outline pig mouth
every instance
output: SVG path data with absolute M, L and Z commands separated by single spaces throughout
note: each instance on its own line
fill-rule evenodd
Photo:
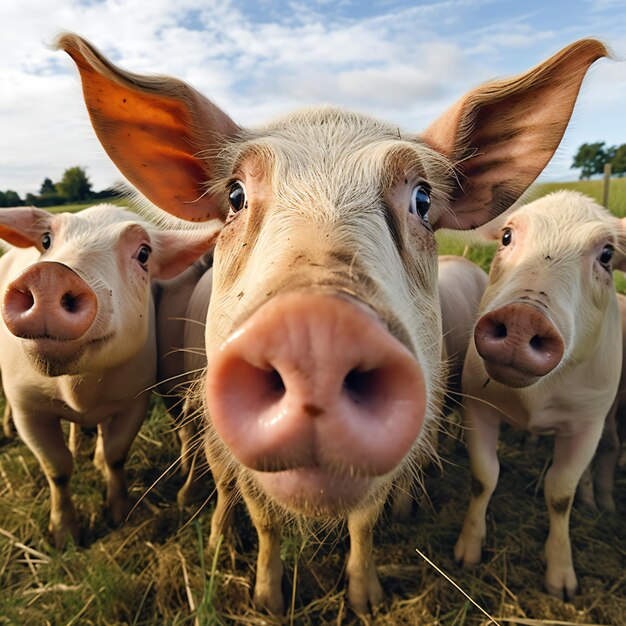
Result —
M 286 508 L 293 511 L 309 515 L 330 514 L 338 515 L 362 501 L 370 487 L 372 478 L 364 476 L 354 476 L 317 465 L 309 467 L 302 467 L 273 472 L 253 471 L 255 478 L 264 491 Z
M 76 365 L 90 348 L 96 348 L 111 340 L 113 333 L 89 340 L 80 339 L 70 341 L 48 335 L 43 335 L 35 337 L 21 337 L 25 342 L 25 351 L 39 372 L 47 376 L 57 376 L 71 374 Z

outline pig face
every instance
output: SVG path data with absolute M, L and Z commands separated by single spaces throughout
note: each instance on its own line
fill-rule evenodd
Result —
M 323 108 L 297 113 L 256 131 L 242 131 L 229 117 L 187 85 L 175 80 L 143 77 L 118 69 L 81 38 L 66 34 L 57 43 L 77 62 L 90 115 L 99 138 L 120 169 L 155 205 L 179 217 L 192 220 L 220 219 L 224 225 L 215 250 L 214 287 L 207 322 L 206 344 L 209 366 L 200 395 L 205 403 L 210 447 L 225 464 L 247 468 L 246 475 L 277 501 L 291 509 L 343 511 L 372 497 L 415 463 L 424 440 L 423 427 L 432 423 L 441 385 L 441 326 L 437 293 L 436 248 L 432 230 L 439 227 L 470 228 L 482 224 L 510 206 L 542 170 L 561 139 L 586 68 L 606 50 L 592 39 L 574 44 L 523 76 L 474 89 L 419 136 L 402 134 L 397 128 L 358 114 Z
M 0 218 L 0 236 L 24 250 L 14 251 L 15 260 L 11 267 L 18 272 L 5 278 L 2 300 L 2 318 L 7 328 L 20 342 L 33 365 L 44 374 L 54 376 L 107 369 L 125 361 L 145 344 L 148 335 L 151 303 L 150 277 L 170 272 L 174 266 L 163 267 L 162 263 L 173 256 L 158 253 L 162 237 L 168 237 L 171 251 L 171 234 L 162 234 L 132 213 L 117 207 L 101 206 L 88 209 L 78 214 L 63 213 L 55 215 L 33 208 L 7 209 Z
M 481 304 L 481 316 L 476 325 L 475 333 L 476 347 L 484 362 L 487 373 L 497 381 L 512 387 L 525 387 L 557 374 L 563 365 L 577 365 L 597 343 L 609 302 L 614 296 L 612 269 L 623 265 L 623 255 L 619 241 L 623 238 L 621 222 L 589 198 L 577 193 L 564 191 L 551 194 L 514 212 L 495 236 L 501 242 L 493 261 L 488 287 Z

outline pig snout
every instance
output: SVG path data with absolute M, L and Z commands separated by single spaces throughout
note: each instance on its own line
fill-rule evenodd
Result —
M 347 297 L 324 294 L 295 293 L 278 295 L 262 306 L 227 339 L 210 362 L 206 383 L 207 407 L 217 432 L 236 458 L 247 467 L 264 472 L 278 472 L 298 468 L 318 477 L 310 482 L 303 474 L 298 484 L 319 484 L 320 472 L 346 476 L 378 476 L 388 472 L 398 465 L 415 442 L 422 428 L 426 407 L 425 383 L 421 368 L 412 353 L 391 334 L 367 307 Z
M 2 305 L 2 316 L 9 331 L 17 337 L 30 339 L 45 338 L 66 341 L 80 339 L 91 326 L 96 316 L 98 307 L 96 294 L 79 275 L 70 268 L 58 262 L 41 262 L 29 267 L 10 283 L 5 292 Z
M 558 330 L 542 311 L 531 305 L 520 303 L 512 303 L 485 314 L 478 321 L 475 328 L 474 335 L 477 351 L 484 360 L 487 373 L 497 381 L 512 387 L 525 387 L 533 383 L 550 372 L 561 362 L 564 351 L 564 341 Z

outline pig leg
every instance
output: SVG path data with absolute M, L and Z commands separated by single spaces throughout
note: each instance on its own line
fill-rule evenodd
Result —
M 613 411 L 609 413 L 598 447 L 594 475 L 594 484 L 597 504 L 601 510 L 613 512 L 616 510 L 613 494 L 614 488 L 614 474 L 618 463 L 621 450 L 621 444 L 617 426 L 617 407 L 615 406 Z
M 147 398 L 130 405 L 128 410 L 115 415 L 109 420 L 100 424 L 98 442 L 100 446 L 101 459 L 104 463 L 104 473 L 107 485 L 107 505 L 114 525 L 119 525 L 125 520 L 131 508 L 128 496 L 124 467 L 129 450 L 139 430 L 147 412 Z
M 194 418 L 185 417 L 183 423 L 179 428 L 177 432 L 181 445 L 181 471 L 186 477 L 185 482 L 178 492 L 177 497 L 178 505 L 182 508 L 190 503 L 198 489 L 201 476 L 198 455 L 202 447 L 199 439 L 199 435 Z
M 256 529 L 259 541 L 254 596 L 254 602 L 257 607 L 265 609 L 275 615 L 283 614 L 284 606 L 282 587 L 283 565 L 280 555 L 280 547 L 282 531 L 282 519 L 272 506 L 256 493 L 249 491 L 242 486 L 242 493 L 249 512 L 250 517 Z
M 223 461 L 224 454 L 223 450 L 212 445 L 207 441 L 205 447 L 205 454 L 215 483 L 217 496 L 216 503 L 211 519 L 211 528 L 208 543 L 208 550 L 215 551 L 218 541 L 233 524 L 234 512 L 234 506 L 239 496 L 239 490 L 236 484 L 236 474 L 232 467 Z
M 61 548 L 66 544 L 68 534 L 72 537 L 75 543 L 79 543 L 79 531 L 76 514 L 71 496 L 70 479 L 73 472 L 73 457 L 66 444 L 59 418 L 37 416 L 36 419 L 29 419 L 15 411 L 14 418 L 18 433 L 38 459 L 50 486 L 51 496 L 51 508 L 49 529 L 53 536 L 53 540 L 56 547 Z
M 490 499 L 497 484 L 499 473 L 499 462 L 497 456 L 497 445 L 499 434 L 499 420 L 492 418 L 485 419 L 476 415 L 477 411 L 471 400 L 466 399 L 465 433 L 471 472 L 471 495 L 468 509 L 461 532 L 454 549 L 454 555 L 457 562 L 464 566 L 470 566 L 481 562 L 482 549 L 486 536 L 486 512 Z M 484 414 L 487 408 L 480 409 Z
M 556 436 L 555 441 L 553 462 L 545 477 L 544 493 L 549 515 L 550 530 L 545 546 L 545 552 L 547 567 L 544 581 L 546 590 L 552 595 L 567 600 L 575 595 L 577 588 L 577 581 L 573 566 L 569 533 L 569 519 L 573 500 L 578 483 L 585 469 L 591 461 L 601 435 L 603 422 L 603 417 L 598 423 L 572 436 Z
M 14 439 L 14 431 L 12 425 L 11 412 L 11 408 L 9 404 L 5 398 L 5 404 L 2 424 L 3 426 L 3 433 L 6 439 Z
M 348 588 L 348 598 L 351 605 L 357 614 L 366 614 L 370 604 L 373 609 L 381 603 L 383 598 L 383 591 L 376 570 L 373 554 L 373 528 L 380 514 L 382 506 L 375 501 L 370 507 L 353 511 L 348 516 L 348 527 L 350 538 L 350 552 L 347 564 Z M 380 498 L 379 502 L 384 502 L 384 498 Z

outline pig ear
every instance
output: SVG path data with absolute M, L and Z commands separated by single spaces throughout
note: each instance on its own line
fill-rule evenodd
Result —
M 172 230 L 162 231 L 152 234 L 152 238 L 155 242 L 154 260 L 152 278 L 166 279 L 173 278 L 185 270 L 204 254 L 213 250 L 219 233 L 219 229 L 210 232 L 204 231 Z
M 515 78 L 487 83 L 469 92 L 431 125 L 421 137 L 430 145 L 453 162 L 457 175 L 451 194 L 451 209 L 440 216 L 434 226 L 456 229 L 474 228 L 499 215 L 516 201 L 547 165 L 561 140 L 570 118 L 584 76 L 593 62 L 609 54 L 604 45 L 597 40 L 585 39 L 572 44 L 530 71 Z
M 0 238 L 12 245 L 17 247 L 26 248 L 39 245 L 42 236 L 50 227 L 51 215 L 45 211 L 34 207 L 16 207 L 0 209 Z
M 224 219 L 223 204 L 206 190 L 215 177 L 214 166 L 211 155 L 217 153 L 227 138 L 239 131 L 237 125 L 217 107 L 187 84 L 172 78 L 160 76 L 144 76 L 127 72 L 115 66 L 88 42 L 76 35 L 64 34 L 57 39 L 55 48 L 65 50 L 76 63 L 81 76 L 84 97 L 93 126 L 105 150 L 124 176 L 151 202 L 171 214 L 188 221 L 203 221 L 216 218 Z

